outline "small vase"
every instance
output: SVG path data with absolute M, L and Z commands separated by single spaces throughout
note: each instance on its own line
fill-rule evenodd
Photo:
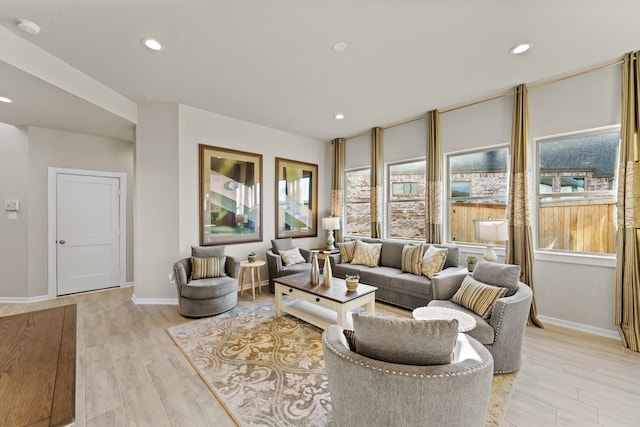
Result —
M 477 264 L 478 263 L 468 263 L 467 266 L 467 268 L 469 272 L 473 272 Z
M 311 267 L 310 278 L 311 285 L 316 285 L 320 284 L 320 271 L 318 263 L 318 251 L 312 251 Z
M 249 263 L 251 263 L 255 261 L 256 260 L 256 256 L 248 256 L 247 259 Z
M 332 272 L 330 260 L 327 257 L 324 261 L 324 269 L 323 274 L 324 282 L 324 286 L 329 287 L 331 286 Z

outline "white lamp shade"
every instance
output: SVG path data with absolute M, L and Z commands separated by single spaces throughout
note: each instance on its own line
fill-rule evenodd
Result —
M 325 217 L 327 218 L 322 218 L 322 227 L 326 230 L 339 230 L 340 228 L 340 217 Z
M 508 239 L 508 223 L 506 219 L 501 219 L 497 220 L 473 220 L 474 228 L 474 240 L 483 240 L 488 242 L 505 241 Z

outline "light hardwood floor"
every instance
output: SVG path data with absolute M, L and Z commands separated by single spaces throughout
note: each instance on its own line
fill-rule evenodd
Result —
M 191 321 L 180 316 L 175 306 L 135 305 L 131 300 L 132 288 L 123 288 L 59 298 L 55 300 L 26 304 L 0 304 L 0 316 L 72 303 L 78 306 L 76 426 L 144 426 L 230 426 L 235 425 L 164 331 L 167 327 Z M 556 328 L 548 327 L 544 330 L 527 328 L 524 347 L 525 361 L 518 375 L 516 388 L 503 426 L 541 427 L 550 426 L 640 426 L 640 354 L 624 349 L 619 342 Z M 273 301 L 273 296 L 266 290 L 256 301 Z M 240 305 L 251 303 L 251 297 L 247 293 L 238 300 Z

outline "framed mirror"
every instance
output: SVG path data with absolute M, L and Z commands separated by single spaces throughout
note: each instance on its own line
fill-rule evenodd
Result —
M 240 243 L 255 241 L 262 241 L 262 214 L 261 207 L 262 189 L 261 185 L 262 177 L 262 155 L 204 145 L 199 145 L 200 242 L 200 246 Z
M 280 158 L 276 158 L 276 238 L 293 237 L 317 237 L 317 197 L 318 165 Z

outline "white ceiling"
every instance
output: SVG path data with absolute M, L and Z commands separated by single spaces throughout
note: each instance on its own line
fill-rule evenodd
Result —
M 629 51 L 640 50 L 640 1 L 518 0 L 490 1 L 466 0 L 115 0 L 0 0 L 0 26 L 28 41 L 109 88 L 136 103 L 179 103 L 316 139 L 327 140 L 410 118 L 435 108 L 442 108 L 500 92 L 519 83 L 530 83 L 614 60 Z M 83 97 L 47 79 L 46 70 L 35 76 L 32 68 L 15 66 L 15 53 L 8 55 L 0 38 L 0 95 L 14 98 L 14 104 L 0 104 L 0 121 L 18 125 L 34 125 L 132 140 L 134 120 L 92 98 Z M 14 23 L 19 17 L 34 21 L 43 29 L 39 37 L 22 33 Z M 522 56 L 509 55 L 509 49 L 521 41 L 532 41 L 534 48 Z M 160 53 L 147 50 L 141 43 L 145 37 L 155 37 L 166 46 Z M 331 48 L 338 40 L 348 43 L 347 51 L 337 53 Z M 332 117 L 339 111 L 347 116 L 340 122 Z

